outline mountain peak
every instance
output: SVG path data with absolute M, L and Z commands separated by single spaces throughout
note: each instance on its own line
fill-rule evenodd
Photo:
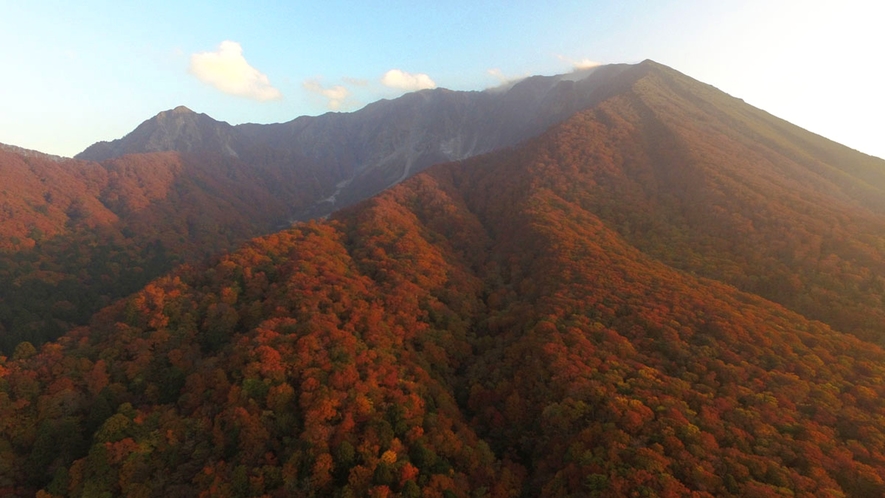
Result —
M 159 120 L 171 119 L 178 120 L 188 120 L 193 121 L 202 117 L 207 118 L 212 121 L 216 121 L 205 114 L 200 114 L 183 105 L 180 105 L 174 108 L 160 112 L 152 118 L 146 121 L 142 124 L 153 122 Z
M 77 158 L 98 161 L 133 153 L 160 152 L 166 151 L 219 153 L 228 156 L 236 157 L 238 145 L 232 126 L 225 122 L 218 121 L 204 114 L 197 113 L 185 106 L 181 105 L 169 110 L 163 111 L 142 123 L 134 130 L 123 138 L 107 142 L 100 142 L 91 146 L 75 157 Z

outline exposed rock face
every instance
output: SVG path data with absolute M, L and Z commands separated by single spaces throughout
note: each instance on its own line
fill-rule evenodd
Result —
M 427 90 L 408 94 L 394 100 L 381 100 L 353 113 L 330 113 L 315 117 L 301 117 L 286 123 L 264 125 L 248 124 L 232 126 L 182 107 L 160 113 L 122 139 L 94 144 L 76 157 L 98 161 L 131 153 L 169 151 L 235 156 L 247 163 L 293 168 L 306 178 L 317 179 L 320 184 L 313 206 L 295 213 L 295 220 L 321 216 L 375 194 L 436 163 L 463 159 L 513 145 L 536 135 L 573 114 L 600 101 L 637 77 L 640 66 L 609 65 L 552 77 L 535 76 L 497 88 L 479 92 L 460 92 L 443 89 Z

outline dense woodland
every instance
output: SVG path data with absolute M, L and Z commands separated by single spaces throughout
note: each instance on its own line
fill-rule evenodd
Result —
M 130 155 L 100 163 L 61 159 L 0 149 L 0 308 L 0 352 L 9 355 L 21 340 L 38 345 L 58 337 L 75 325 L 84 325 L 97 310 L 135 291 L 182 262 L 204 261 L 210 256 L 230 249 L 254 236 L 270 232 L 286 224 L 289 213 L 306 204 L 312 183 L 291 172 L 280 171 L 219 156 L 167 153 Z
M 100 310 L 84 325 L 43 346 L 23 341 L 0 364 L 0 494 L 51 496 L 649 496 L 860 497 L 885 495 L 885 364 L 882 253 L 885 234 L 885 164 L 813 136 L 663 67 L 644 62 L 632 87 L 518 147 L 431 170 L 323 222 L 304 223 L 252 241 L 208 264 L 187 264 Z M 172 235 L 155 235 L 164 244 L 139 257 L 172 264 Z M 76 229 L 37 243 L 48 247 Z

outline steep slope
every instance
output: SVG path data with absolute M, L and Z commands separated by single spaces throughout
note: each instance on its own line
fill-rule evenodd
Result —
M 611 65 L 564 75 L 528 78 L 506 87 L 479 92 L 455 92 L 443 89 L 429 90 L 408 94 L 396 100 L 377 102 L 349 115 L 328 115 L 315 118 L 300 118 L 292 122 L 259 129 L 252 127 L 248 129 L 257 139 L 259 130 L 273 147 L 285 144 L 302 151 L 318 163 L 339 173 L 340 179 L 333 194 L 334 201 L 316 206 L 317 213 L 329 212 L 368 197 L 436 163 L 466 158 L 516 144 L 540 133 L 578 111 L 591 106 L 627 85 L 633 78 L 631 65 Z M 340 151 L 341 144 L 345 144 L 345 154 Z
M 227 156 L 238 156 L 238 151 L 244 147 L 243 141 L 229 124 L 217 121 L 202 113 L 198 114 L 182 105 L 174 109 L 162 112 L 138 126 L 135 130 L 121 139 L 108 142 L 97 142 L 76 156 L 79 159 L 99 162 L 129 154 L 174 151 L 190 153 L 202 152 Z
M 633 86 L 517 148 L 438 166 L 325 221 L 301 225 L 254 241 L 208 267 L 185 267 L 102 311 L 89 324 L 38 350 L 24 344 L 0 364 L 0 490 L 31 494 L 41 488 L 52 495 L 138 494 L 162 496 L 881 496 L 885 492 L 885 350 L 753 294 L 675 267 L 720 272 L 721 267 L 761 270 L 747 248 L 716 223 L 745 216 L 745 197 L 782 222 L 792 220 L 794 198 L 815 195 L 846 220 L 878 222 L 875 199 L 828 193 L 835 184 L 849 190 L 861 178 L 875 188 L 877 164 L 773 120 L 712 90 L 648 62 Z M 716 120 L 699 113 L 703 126 L 662 112 L 684 82 L 700 104 L 715 99 L 735 106 Z M 723 163 L 720 150 L 775 158 L 796 150 L 796 138 L 822 150 L 820 162 Z M 791 237 L 784 227 L 817 228 L 811 215 L 791 225 L 779 225 L 778 237 L 752 239 L 765 256 Z M 741 128 L 721 124 L 731 112 L 779 148 L 760 142 L 755 150 Z M 838 276 L 821 267 L 811 284 L 827 287 Z M 825 153 L 840 155 L 852 162 L 827 166 Z M 860 238 L 864 225 L 846 223 L 846 233 Z
M 570 199 L 601 217 L 638 248 L 671 266 L 731 284 L 782 304 L 810 318 L 825 321 L 836 328 L 881 343 L 885 338 L 885 256 L 885 161 L 861 154 L 809 133 L 662 66 L 644 62 L 645 74 L 631 89 L 582 114 L 557 130 L 544 153 L 534 158 L 537 163 L 562 165 L 589 172 L 569 186 Z M 496 192 L 499 186 L 490 184 L 488 193 Z
M 91 225 L 114 222 L 117 218 L 98 201 L 100 187 L 107 181 L 105 170 L 96 164 L 53 157 L 36 152 L 4 145 L 0 147 L 0 222 L 0 249 L 21 249 L 33 247 L 38 240 L 63 232 L 75 210 L 89 214 L 87 223 Z M 77 201 L 82 196 L 83 200 Z
M 246 239 L 286 225 L 289 220 L 324 216 L 337 207 L 354 203 L 438 161 L 464 157 L 508 145 L 538 133 L 572 113 L 622 89 L 636 68 L 619 64 L 561 76 L 530 78 L 505 88 L 483 92 L 427 91 L 371 105 L 359 112 L 298 119 L 287 124 L 231 126 L 183 107 L 160 113 L 120 140 L 96 144 L 71 161 L 7 147 L 0 156 L 0 176 L 8 187 L 2 191 L 0 223 L 0 351 L 10 352 L 23 339 L 39 344 L 84 321 L 100 307 L 135 290 L 180 262 L 191 261 L 228 249 Z
M 248 124 L 233 127 L 182 107 L 160 113 L 123 138 L 93 145 L 76 157 L 80 159 L 103 160 L 126 154 L 161 151 L 204 152 L 238 157 L 246 163 L 269 163 L 278 169 L 291 168 L 302 178 L 314 178 L 318 183 L 310 209 L 298 209 L 292 218 L 301 220 L 322 216 L 371 196 L 435 163 L 468 157 L 512 145 L 540 133 L 578 111 L 597 103 L 631 81 L 631 65 L 611 65 L 552 77 L 535 76 L 501 88 L 478 92 L 457 92 L 441 89 L 411 93 L 391 101 L 379 101 L 353 113 L 331 113 L 316 117 L 301 117 L 287 123 L 266 125 Z
M 9 353 L 22 339 L 38 344 L 55 338 L 74 325 L 83 325 L 96 310 L 138 289 L 181 262 L 196 261 L 283 226 L 297 206 L 303 206 L 314 183 L 295 176 L 290 169 L 278 170 L 258 164 L 246 164 L 235 158 L 197 154 L 162 153 L 131 155 L 99 163 L 57 158 L 9 148 L 0 150 L 0 259 L 0 350 Z

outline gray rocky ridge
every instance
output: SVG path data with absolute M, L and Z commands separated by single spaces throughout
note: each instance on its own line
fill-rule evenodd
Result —
M 231 125 L 194 112 L 183 106 L 157 114 L 121 139 L 94 144 L 75 157 L 81 159 L 99 161 L 134 153 L 169 151 L 236 158 L 248 164 L 295 169 L 301 177 L 308 178 L 319 186 L 312 206 L 292 213 L 295 220 L 321 216 L 364 199 L 417 173 L 435 163 L 455 161 L 511 146 L 541 133 L 551 126 L 607 97 L 640 74 L 644 63 L 636 65 L 607 65 L 556 76 L 534 76 L 484 91 L 453 91 L 441 88 L 410 93 L 393 100 L 380 100 L 352 113 L 329 113 L 319 116 L 304 116 L 285 123 Z

